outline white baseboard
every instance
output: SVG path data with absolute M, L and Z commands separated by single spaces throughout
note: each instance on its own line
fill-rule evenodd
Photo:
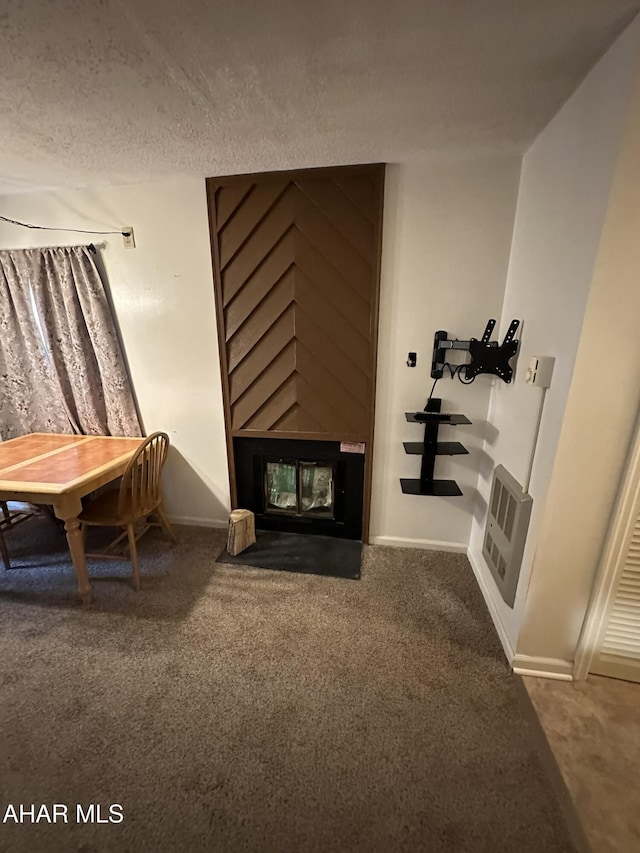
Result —
M 566 681 L 573 681 L 573 663 L 560 659 L 540 657 L 536 657 L 520 654 L 516 654 L 512 662 L 513 671 L 518 674 L 521 675 Z
M 228 528 L 228 520 L 219 520 L 199 517 L 179 516 L 170 515 L 169 519 L 173 524 L 180 525 L 224 529 Z
M 490 614 L 490 615 L 508 661 L 511 665 L 515 657 L 515 651 L 509 636 L 503 622 L 497 609 L 483 573 L 474 556 L 470 548 L 467 548 L 467 555 L 468 558 Z
M 453 553 L 461 553 L 466 554 L 467 550 L 467 544 L 435 540 L 412 539 L 390 536 L 369 536 L 369 543 L 373 545 L 377 545 L 393 547 L 404 547 L 438 551 Z
M 516 654 L 503 622 L 496 607 L 485 577 L 470 548 L 467 555 L 486 603 L 493 622 L 507 658 L 515 674 L 568 681 L 573 681 L 573 663 L 564 660 Z

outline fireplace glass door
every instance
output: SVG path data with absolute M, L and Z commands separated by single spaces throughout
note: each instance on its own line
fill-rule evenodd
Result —
M 271 513 L 283 513 L 300 516 L 319 516 L 330 519 L 334 518 L 334 487 L 335 479 L 333 465 L 318 462 L 278 460 L 280 461 L 265 461 L 264 480 L 264 497 L 265 511 Z
M 267 511 L 288 512 L 297 513 L 297 474 L 296 465 L 282 462 L 267 462 L 265 468 L 265 503 Z

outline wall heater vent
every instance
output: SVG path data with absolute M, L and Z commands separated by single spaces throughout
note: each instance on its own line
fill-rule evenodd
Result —
M 498 465 L 494 471 L 483 549 L 483 554 L 505 603 L 513 608 L 533 501 L 530 495 L 524 493 L 521 486 L 515 479 L 502 465 Z

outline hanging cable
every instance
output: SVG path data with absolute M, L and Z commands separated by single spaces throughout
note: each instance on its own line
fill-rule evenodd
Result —
M 464 364 L 460 365 L 457 371 L 457 375 L 460 382 L 464 385 L 469 385 L 474 382 L 476 377 L 474 376 L 469 379 L 466 378 L 466 372 L 464 380 L 462 377 L 462 370 L 468 365 Z
M 462 372 L 467 365 L 465 364 L 457 365 L 453 365 L 446 362 L 442 366 L 443 371 L 448 370 L 451 377 L 453 380 L 457 376 L 459 380 L 462 384 L 467 385 L 471 384 L 475 381 L 475 377 L 468 380 L 462 378 Z
M 115 231 L 101 231 L 78 229 L 60 228 L 56 227 L 44 226 L 26 223 L 0 215 L 0 220 L 23 227 L 31 229 L 55 231 L 86 234 L 105 235 L 116 235 L 114 234 L 129 236 L 130 233 L 127 229 Z
M 541 425 L 545 401 L 548 388 L 543 386 L 540 399 L 536 424 L 532 445 L 530 460 L 526 476 L 523 483 L 523 492 L 528 494 L 534 463 L 537 446 Z
M 443 373 L 445 369 L 449 371 L 451 378 L 453 379 L 457 376 L 460 382 L 464 385 L 471 385 L 475 380 L 475 376 L 468 380 L 462 378 L 462 372 L 466 365 L 467 364 L 456 365 L 452 365 L 446 362 L 442 365 Z M 440 377 L 437 377 L 433 383 L 428 399 L 431 400 L 437 383 Z

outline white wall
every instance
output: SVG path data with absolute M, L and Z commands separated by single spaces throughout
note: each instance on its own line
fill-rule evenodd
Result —
M 502 334 L 513 317 L 523 321 L 519 366 L 513 385 L 495 384 L 489 415 L 491 433 L 484 448 L 493 465 L 501 463 L 522 483 L 528 469 L 540 392 L 524 384 L 525 369 L 531 355 L 549 355 L 557 358 L 552 387 L 548 392 L 530 489 L 534 505 L 518 591 L 513 610 L 504 604 L 481 555 L 485 514 L 473 520 L 469 553 L 507 647 L 515 651 L 523 617 L 540 520 L 543 512 L 570 385 L 620 142 L 639 27 L 635 23 L 601 60 L 528 151 L 523 160 L 514 233 L 502 317 Z M 491 470 L 488 466 L 480 480 L 480 493 L 488 500 Z
M 0 248 L 74 244 L 103 241 L 102 256 L 140 410 L 146 431 L 167 430 L 173 444 L 166 468 L 165 490 L 168 513 L 175 519 L 193 523 L 224 524 L 230 504 L 207 215 L 204 180 L 186 179 L 178 181 L 91 190 L 25 194 L 0 199 L 0 214 L 36 224 L 103 230 L 134 226 L 136 249 L 124 249 L 121 235 L 104 237 L 29 230 L 0 222 Z
M 463 410 L 473 421 L 473 426 L 445 430 L 451 440 L 461 440 L 472 450 L 469 456 L 439 459 L 438 475 L 456 478 L 466 494 L 461 499 L 402 497 L 398 477 L 418 475 L 420 458 L 404 456 L 402 440 L 419 440 L 423 428 L 404 422 L 404 411 L 423 407 L 431 384 L 429 376 L 433 333 L 441 327 L 462 338 L 480 333 L 488 316 L 498 316 L 502 299 L 515 205 L 519 160 L 449 162 L 388 167 L 385 205 L 372 534 L 390 542 L 431 540 L 465 550 L 476 501 L 477 468 L 484 463 L 481 450 L 491 381 L 482 376 L 471 388 L 444 378 L 438 388 L 446 408 Z M 173 447 L 167 466 L 167 502 L 171 516 L 196 523 L 223 523 L 230 507 L 204 180 L 189 180 L 90 190 L 29 194 L 0 198 L 1 214 L 38 224 L 101 230 L 133 225 L 137 248 L 124 250 L 120 236 L 100 238 L 56 232 L 37 232 L 1 223 L 0 247 L 13 248 L 103 240 L 102 256 L 146 431 L 162 428 L 170 433 Z M 404 366 L 409 349 L 418 351 L 418 368 Z
M 410 496 L 401 493 L 399 477 L 419 477 L 420 457 L 405 455 L 402 442 L 421 440 L 425 428 L 405 421 L 404 412 L 423 409 L 432 384 L 430 373 L 434 332 L 442 328 L 460 339 L 480 336 L 489 317 L 500 317 L 514 216 L 520 161 L 515 159 L 442 160 L 425 165 L 396 165 L 387 167 L 385 198 L 371 530 L 372 541 L 385 544 L 451 547 L 466 551 L 473 513 L 479 511 L 477 490 L 478 470 L 487 466 L 482 448 L 492 379 L 482 375 L 469 387 L 447 377 L 439 381 L 433 396 L 441 396 L 443 411 L 460 411 L 473 420 L 472 426 L 442 427 L 441 440 L 461 441 L 471 451 L 468 456 L 438 457 L 435 477 L 456 479 L 465 495 L 453 498 Z M 407 352 L 418 352 L 417 368 L 406 367 Z
M 618 493 L 640 403 L 640 239 L 640 62 L 636 64 L 631 99 L 596 263 L 545 510 L 541 524 L 518 650 L 519 655 L 573 660 L 615 500 Z

